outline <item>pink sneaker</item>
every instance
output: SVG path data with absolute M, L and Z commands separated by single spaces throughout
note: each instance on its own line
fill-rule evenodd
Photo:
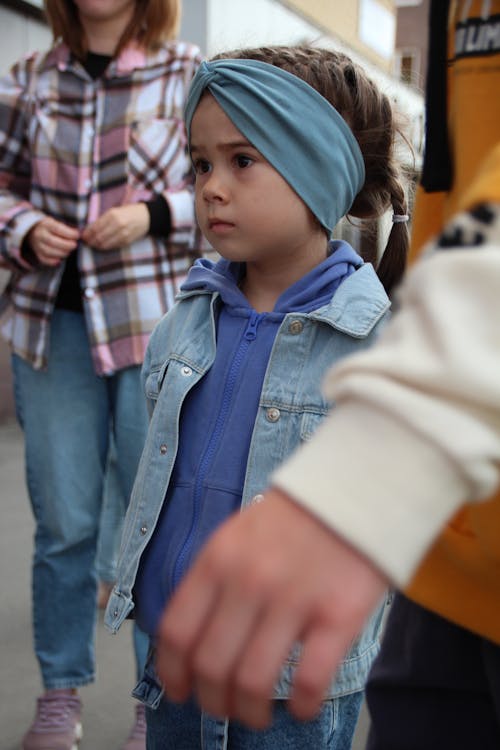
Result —
M 37 699 L 37 710 L 35 718 L 28 732 L 24 736 L 22 746 L 23 750 L 76 750 L 82 735 L 81 712 L 81 700 L 71 689 L 59 689 L 57 690 L 50 690 Z
M 145 708 L 144 704 L 140 703 L 135 706 L 136 714 L 135 722 L 127 740 L 122 747 L 122 750 L 146 750 L 146 723 Z

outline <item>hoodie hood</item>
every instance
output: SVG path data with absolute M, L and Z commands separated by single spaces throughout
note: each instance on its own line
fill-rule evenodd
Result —
M 281 314 L 289 312 L 308 312 L 330 302 L 332 295 L 341 282 L 363 264 L 363 260 L 350 245 L 342 241 L 330 241 L 329 246 L 329 254 L 325 260 L 292 285 L 278 298 L 273 312 Z M 250 305 L 238 286 L 239 281 L 244 275 L 244 264 L 231 262 L 224 259 L 215 262 L 208 259 L 197 259 L 191 269 L 187 278 L 181 287 L 181 294 L 196 292 L 219 293 L 225 305 L 234 308 L 249 308 Z

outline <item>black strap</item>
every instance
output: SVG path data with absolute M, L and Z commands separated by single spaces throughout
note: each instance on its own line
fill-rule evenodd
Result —
M 430 8 L 428 62 L 426 86 L 426 136 L 424 160 L 421 182 L 426 192 L 436 192 L 449 190 L 452 183 L 452 165 L 448 135 L 447 120 L 447 45 L 449 0 L 432 0 Z

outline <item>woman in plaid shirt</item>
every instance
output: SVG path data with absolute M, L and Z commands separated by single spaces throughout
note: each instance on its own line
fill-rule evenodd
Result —
M 20 60 L 0 83 L 0 261 L 11 270 L 10 280 L 0 300 L 1 332 L 11 346 L 17 414 L 25 433 L 28 487 L 36 522 L 33 574 L 33 615 L 35 647 L 45 691 L 39 700 L 35 720 L 23 740 L 23 750 L 71 750 L 81 737 L 79 687 L 93 681 L 96 585 L 95 560 L 103 481 L 111 429 L 116 443 L 119 474 L 125 496 L 129 496 L 148 424 L 138 373 L 153 324 L 167 311 L 197 252 L 191 181 L 182 116 L 185 94 L 200 61 L 198 48 L 172 39 L 178 26 L 180 0 L 46 0 L 46 11 L 55 41 L 50 51 Z M 144 742 L 140 713 L 126 750 L 143 750 Z M 135 652 L 140 666 L 140 642 Z

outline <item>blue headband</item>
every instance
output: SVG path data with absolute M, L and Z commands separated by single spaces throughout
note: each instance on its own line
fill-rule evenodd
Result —
M 330 103 L 312 87 L 298 77 L 271 64 L 249 59 L 220 59 L 202 63 L 192 82 L 185 108 L 185 121 L 189 139 L 192 118 L 203 92 L 208 89 L 234 125 L 284 178 L 329 232 L 349 210 L 365 179 L 364 161 L 358 144 L 346 122 Z

